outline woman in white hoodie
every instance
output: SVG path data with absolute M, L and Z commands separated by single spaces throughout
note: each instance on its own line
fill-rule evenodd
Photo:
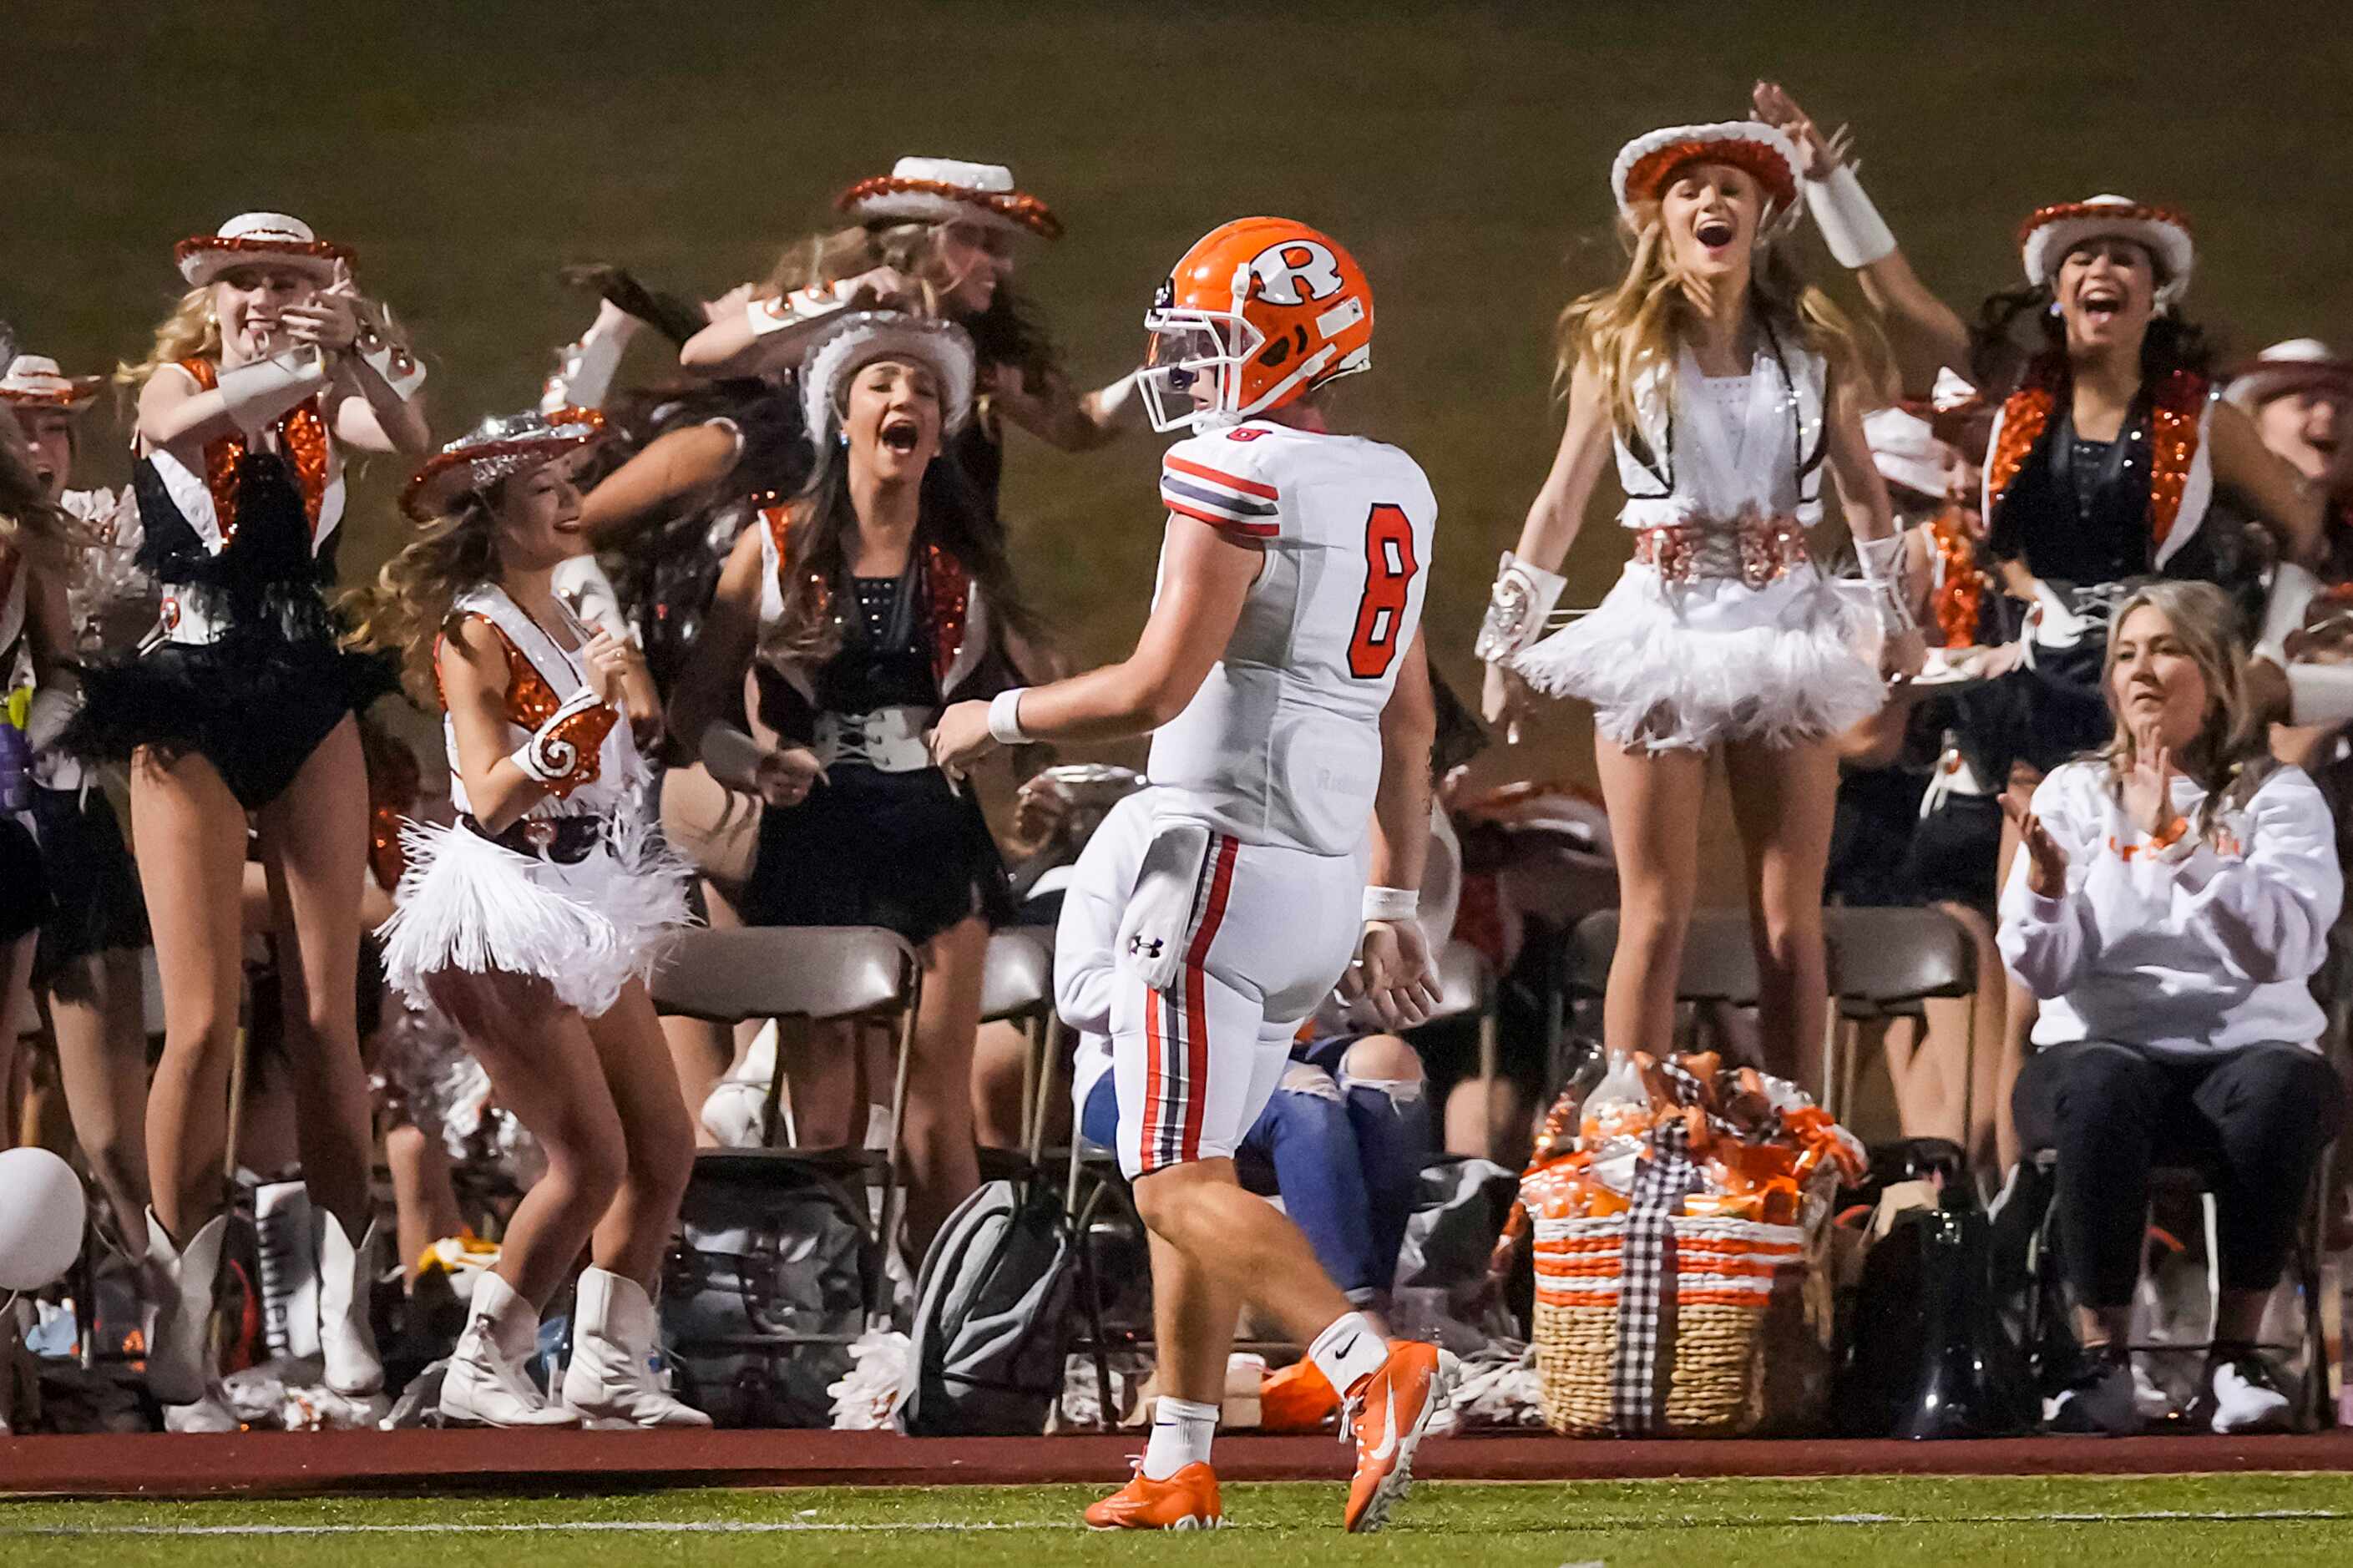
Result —
M 2270 760 L 2262 722 L 2247 702 L 2229 601 L 2208 584 L 2152 583 L 2125 600 L 2109 642 L 2103 687 L 2116 719 L 2116 737 L 2101 752 L 2052 771 L 2024 810 L 2005 800 L 2024 840 L 2002 898 L 2000 946 L 2011 973 L 2042 1002 L 2031 1058 L 2016 1089 L 2021 1124 L 2043 1124 L 2057 1157 L 2059 1244 L 2085 1356 L 2045 1401 L 2055 1429 L 2119 1432 L 2138 1426 L 2126 1342 L 2153 1163 L 2196 1163 L 2209 1173 L 2218 1203 L 2221 1296 L 2206 1387 L 2194 1414 L 2225 1433 L 2284 1424 L 2288 1406 L 2253 1346 L 2264 1302 L 2280 1278 L 2313 1170 L 2342 1118 L 2340 1084 L 2316 1045 L 2325 1021 L 2308 989 L 2343 896 L 2331 815 L 2318 790 L 2302 771 Z

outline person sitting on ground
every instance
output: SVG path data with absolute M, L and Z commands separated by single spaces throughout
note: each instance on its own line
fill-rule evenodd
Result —
M 2041 1003 L 2032 1056 L 2017 1083 L 2016 1110 L 2031 1145 L 2056 1150 L 2059 1247 L 2084 1355 L 2053 1382 L 2044 1414 L 2053 1430 L 2127 1433 L 2140 1426 L 2126 1342 L 2153 1164 L 2194 1163 L 2207 1175 L 2218 1204 L 2221 1293 L 2211 1355 L 2192 1417 L 2224 1434 L 2284 1426 L 2290 1406 L 2253 1344 L 2266 1301 L 2281 1277 L 2316 1166 L 2343 1116 L 2338 1079 L 2316 1045 L 2325 1020 L 2308 988 L 2342 899 L 2329 808 L 2303 770 L 2274 762 L 2248 698 L 2230 600 L 2210 584 L 2154 583 L 2127 597 L 2115 621 L 2102 687 L 2116 716 L 2116 738 L 2096 754 L 2054 769 L 2024 808 L 2004 798 L 2024 843 L 2002 897 L 2000 946 L 2010 971 Z
M 1271 1167 L 1276 1190 L 1328 1274 L 1355 1307 L 1385 1323 L 1391 1283 L 1421 1167 L 1436 1150 L 1421 1058 L 1407 1040 L 1363 1019 L 1366 1011 L 1331 999 L 1305 1022 L 1273 1094 L 1242 1139 L 1242 1153 Z M 1054 964 L 1057 1007 L 1064 1022 L 1081 1034 L 1073 1071 L 1073 1105 L 1083 1136 L 1103 1148 L 1115 1146 L 1118 1111 L 1109 1030 L 1120 919 L 1135 886 L 1153 833 L 1154 795 L 1148 789 L 1119 801 L 1088 842 L 1063 892 Z M 1422 886 L 1433 900 L 1418 912 L 1437 951 L 1451 923 L 1458 877 L 1448 864 L 1452 834 L 1435 831 Z

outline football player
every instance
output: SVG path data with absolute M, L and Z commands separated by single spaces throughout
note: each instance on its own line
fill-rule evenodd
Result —
M 1369 365 L 1373 295 L 1356 262 L 1332 238 L 1290 220 L 1254 217 L 1217 227 L 1181 258 L 1145 319 L 1151 346 L 1139 382 L 1156 429 L 1191 431 L 1165 455 L 1160 496 L 1168 512 L 1153 610 L 1134 652 L 1121 664 L 947 709 L 934 737 L 942 765 L 967 765 L 996 744 L 1096 742 L 1153 731 L 1148 774 L 1157 787 L 1150 844 L 1118 933 L 1124 971 L 1111 1010 L 1121 1161 L 1151 1237 L 1162 1389 L 1149 1447 L 1127 1487 L 1087 1510 L 1096 1528 L 1206 1528 L 1222 1520 L 1210 1449 L 1238 1309 L 1247 1300 L 1285 1326 L 1342 1394 L 1358 1452 L 1345 1528 L 1377 1530 L 1409 1482 L 1414 1447 L 1446 1397 L 1452 1373 L 1430 1344 L 1388 1341 L 1324 1273 L 1300 1231 L 1236 1182 L 1232 1154 L 1281 1079 L 1295 1027 L 1344 977 L 1394 1027 L 1419 1022 L 1434 1003 L 1432 965 L 1415 914 L 1430 818 L 1428 761 L 1436 719 L 1419 628 L 1437 506 L 1422 470 L 1399 448 L 1332 428 L 1326 389 Z

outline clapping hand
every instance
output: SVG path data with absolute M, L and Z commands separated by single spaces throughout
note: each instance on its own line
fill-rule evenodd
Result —
M 2003 813 L 2018 828 L 2025 852 L 2029 855 L 2028 881 L 2029 889 L 2039 897 L 2056 898 L 2065 894 L 2069 858 L 2036 813 L 2016 794 L 2006 793 L 1999 797 Z
M 2153 722 L 2135 729 L 2132 765 L 2120 787 L 2120 800 L 2129 822 L 2142 834 L 2152 838 L 2166 838 L 2179 819 L 2172 804 L 2172 784 L 2175 773 L 2169 748 L 2163 743 Z

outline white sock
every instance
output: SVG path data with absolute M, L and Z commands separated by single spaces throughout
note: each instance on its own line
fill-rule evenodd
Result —
M 1336 1320 L 1319 1334 L 1308 1352 L 1311 1359 L 1336 1392 L 1345 1398 L 1358 1382 L 1378 1369 L 1388 1358 L 1388 1342 L 1362 1312 L 1352 1311 Z
M 1154 1424 L 1143 1462 L 1143 1474 L 1148 1480 L 1166 1480 L 1188 1464 L 1208 1461 L 1220 1408 L 1218 1405 L 1178 1400 L 1164 1395 L 1156 1398 Z

